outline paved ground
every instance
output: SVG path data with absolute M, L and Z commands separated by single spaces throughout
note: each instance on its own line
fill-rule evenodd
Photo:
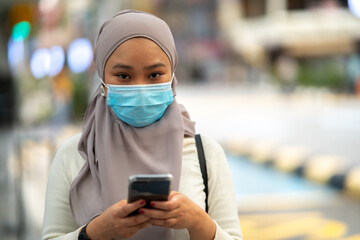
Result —
M 298 90 L 293 94 L 278 94 L 275 90 L 268 87 L 260 89 L 228 88 L 222 88 L 214 86 L 200 87 L 184 87 L 179 89 L 179 101 L 184 103 L 193 118 L 197 123 L 197 131 L 211 136 L 224 143 L 226 149 L 245 155 L 250 155 L 252 160 L 259 162 L 267 162 L 285 171 L 301 173 L 304 177 L 329 184 L 355 192 L 360 195 L 360 134 L 360 99 L 348 96 L 331 94 L 325 91 L 313 90 Z
M 286 95 L 276 94 L 273 90 L 265 89 L 248 90 L 235 88 L 229 89 L 223 89 L 212 86 L 206 89 L 201 87 L 179 88 L 179 101 L 185 105 L 196 122 L 198 131 L 225 142 L 231 139 L 242 139 L 238 143 L 250 143 L 266 146 L 294 146 L 305 148 L 314 154 L 342 156 L 342 161 L 346 161 L 346 166 L 360 165 L 360 100 L 349 96 L 337 96 L 325 92 L 313 91 L 301 91 L 293 95 Z M 261 240 L 266 239 L 326 239 L 353 240 L 360 239 L 360 200 L 328 186 L 309 181 L 302 177 L 278 171 L 268 165 L 257 164 L 246 158 L 229 156 L 229 160 L 233 173 L 238 199 L 239 216 L 244 234 L 245 239 Z
M 324 239 L 353 240 L 360 239 L 360 200 L 343 194 L 336 190 L 326 186 L 311 182 L 301 177 L 295 175 L 284 173 L 274 169 L 269 166 L 259 165 L 243 157 L 228 155 L 229 162 L 233 175 L 238 201 L 238 206 L 239 216 L 243 233 L 246 240 L 278 240 L 301 239 L 312 239 L 317 240 Z

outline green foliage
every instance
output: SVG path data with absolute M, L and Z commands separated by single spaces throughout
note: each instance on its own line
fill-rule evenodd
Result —
M 85 73 L 81 74 L 72 75 L 73 83 L 74 84 L 72 104 L 73 106 L 73 116 L 75 120 L 81 120 L 83 117 L 87 107 L 88 101 L 88 85 L 87 81 L 88 75 Z
M 345 71 L 344 62 L 338 59 L 332 58 L 322 58 L 320 59 L 307 59 L 300 61 L 299 68 L 299 76 L 298 81 L 299 85 L 305 86 L 326 87 L 330 89 L 335 91 L 339 91 L 343 90 L 346 86 L 346 75 Z

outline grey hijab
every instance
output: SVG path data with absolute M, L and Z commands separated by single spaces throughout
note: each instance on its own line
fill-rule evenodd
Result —
M 172 190 L 178 190 L 179 186 L 181 170 L 183 141 L 184 137 L 193 137 L 195 128 L 185 108 L 174 100 L 160 120 L 148 126 L 141 128 L 135 128 L 121 121 L 106 104 L 106 98 L 101 95 L 101 90 L 99 85 L 85 113 L 82 134 L 77 149 L 86 162 L 71 185 L 69 197 L 71 209 L 76 222 L 80 226 L 86 224 L 110 206 L 119 201 L 127 198 L 128 177 L 133 174 L 171 173 L 174 177 L 172 186 Z M 96 39 L 94 59 L 99 76 L 103 79 L 106 61 L 115 49 L 126 40 L 136 37 L 145 37 L 157 43 L 170 59 L 172 69 L 174 73 L 177 62 L 177 55 L 172 34 L 167 24 L 162 20 L 148 13 L 131 10 L 126 10 L 120 12 L 103 24 Z M 148 239 L 150 235 L 152 239 L 173 239 L 173 229 L 152 226 L 138 232 L 130 239 Z M 176 77 L 174 78 L 172 87 L 175 96 Z

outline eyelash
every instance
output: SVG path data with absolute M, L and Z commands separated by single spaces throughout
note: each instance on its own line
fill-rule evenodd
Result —
M 130 79 L 130 76 L 129 75 L 124 73 L 119 73 L 121 74 L 116 74 L 116 76 L 122 79 Z
M 154 72 L 156 73 L 151 73 L 149 76 L 149 78 L 157 78 L 161 76 L 162 74 L 158 72 Z M 154 77 L 151 75 L 156 75 L 156 77 Z
M 126 79 L 130 79 L 131 78 L 130 75 L 123 73 L 119 73 L 121 74 L 116 74 L 116 76 L 124 80 Z M 162 74 L 158 72 L 154 72 L 154 73 L 149 74 L 148 78 L 159 78 Z M 157 76 L 154 76 L 155 75 Z

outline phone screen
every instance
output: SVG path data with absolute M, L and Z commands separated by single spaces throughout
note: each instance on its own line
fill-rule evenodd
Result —
M 171 174 L 154 174 L 150 175 L 134 175 L 130 176 L 129 181 L 129 186 L 128 203 L 136 201 L 143 198 L 146 202 L 145 208 L 151 208 L 150 203 L 152 201 L 167 201 L 170 191 L 172 176 Z

